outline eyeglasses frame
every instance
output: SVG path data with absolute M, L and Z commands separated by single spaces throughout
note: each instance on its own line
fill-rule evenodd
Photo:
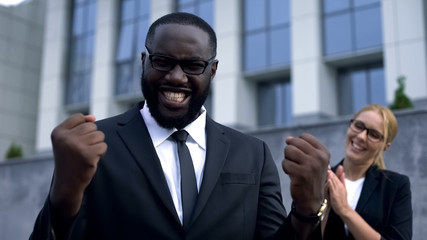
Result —
M 368 128 L 366 126 L 364 122 L 359 120 L 353 119 L 352 118 L 349 122 L 349 128 L 355 132 L 360 133 L 365 131 L 366 129 L 367 133 L 367 138 L 371 140 L 373 142 L 379 142 L 383 140 L 384 140 L 384 135 L 382 134 L 378 131 L 374 129 Z M 352 127 L 353 123 L 357 121 L 363 124 L 363 128 L 360 132 L 359 130 Z M 372 131 L 379 132 L 377 133 L 381 136 L 380 137 L 379 139 L 375 139 L 371 137 L 368 136 L 370 136 L 369 132 L 370 132 Z
M 195 59 L 186 59 L 182 60 L 167 56 L 159 54 L 151 54 L 150 51 L 147 46 L 145 46 L 146 50 L 147 54 L 148 52 L 148 57 L 150 61 L 150 64 L 152 68 L 158 71 L 165 72 L 169 72 L 178 65 L 179 65 L 184 73 L 188 75 L 199 75 L 203 74 L 208 66 L 216 60 L 216 56 L 214 56 L 211 58 L 207 60 Z M 154 67 L 152 59 L 153 56 L 161 57 L 164 58 L 169 59 L 176 63 L 170 70 L 162 70 L 155 67 Z M 190 62 L 193 61 L 199 61 L 204 63 L 205 64 L 203 69 L 201 73 L 196 73 L 198 74 L 193 73 L 189 73 L 185 71 L 182 64 L 184 63 L 182 62 Z

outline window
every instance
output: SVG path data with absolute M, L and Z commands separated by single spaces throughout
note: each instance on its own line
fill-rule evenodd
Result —
M 92 66 L 94 50 L 94 40 L 96 24 L 96 0 L 75 0 L 73 3 L 72 24 L 71 33 L 70 58 L 69 74 L 66 85 L 66 99 L 65 101 L 67 105 L 84 104 L 88 104 L 90 99 L 90 93 L 92 77 Z
M 150 9 L 150 0 L 122 0 L 121 5 L 120 24 L 118 44 L 116 50 L 116 86 L 115 91 L 116 95 L 135 95 L 140 94 L 141 90 L 140 84 L 141 68 L 141 52 L 145 51 L 145 40 L 149 25 Z
M 386 106 L 384 71 L 382 65 L 379 64 L 375 65 L 371 65 L 348 69 L 340 69 L 338 73 L 339 99 L 339 104 L 340 114 L 352 114 L 356 112 L 366 105 L 369 104 L 378 104 Z
M 339 54 L 348 53 L 359 50 L 378 47 L 382 47 L 382 32 L 381 9 L 381 0 L 324 0 L 323 8 L 324 54 L 327 56 Z
M 258 91 L 258 126 L 280 126 L 286 124 L 292 123 L 292 93 L 291 84 L 289 80 L 279 81 L 260 82 L 257 89 Z
M 208 24 L 214 28 L 214 0 L 178 0 L 177 3 L 178 7 L 178 11 L 191 13 L 196 15 L 200 17 L 205 20 Z
M 263 1 L 255 0 L 245 0 L 244 13 L 244 65 L 243 67 L 246 72 L 257 71 L 286 66 L 290 66 L 290 7 L 289 0 L 267 0 Z
M 290 66 L 291 57 L 290 40 L 290 0 L 244 0 L 243 64 L 243 70 L 247 76 L 258 81 L 257 85 L 258 121 L 258 126 L 281 126 L 292 123 L 292 89 L 288 71 Z M 270 77 L 273 72 L 274 78 Z

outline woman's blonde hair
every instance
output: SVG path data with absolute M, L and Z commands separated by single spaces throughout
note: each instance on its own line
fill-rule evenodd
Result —
M 377 104 L 371 104 L 364 107 L 357 112 L 354 116 L 356 119 L 362 112 L 371 111 L 376 112 L 382 116 L 383 122 L 383 133 L 384 137 L 383 141 L 384 145 L 383 147 L 374 158 L 373 164 L 377 166 L 381 169 L 386 169 L 384 161 L 383 156 L 385 145 L 392 142 L 397 134 L 398 129 L 398 125 L 397 120 L 395 116 L 392 111 L 388 108 Z

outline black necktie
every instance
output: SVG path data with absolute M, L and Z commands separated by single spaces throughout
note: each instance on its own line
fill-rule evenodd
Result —
M 177 143 L 178 154 L 180 163 L 181 177 L 181 192 L 183 212 L 183 224 L 185 228 L 189 225 L 197 198 L 198 193 L 196 179 L 193 164 L 189 150 L 185 143 L 189 134 L 184 130 L 180 130 L 175 132 L 171 136 Z

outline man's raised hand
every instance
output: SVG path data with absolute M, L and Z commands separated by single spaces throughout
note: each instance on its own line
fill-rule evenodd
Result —
M 90 115 L 85 116 L 82 114 L 74 114 L 57 126 L 52 132 L 51 137 L 55 162 L 55 168 L 53 182 L 50 194 L 50 199 L 53 207 L 60 216 L 67 217 L 75 216 L 79 210 L 83 197 L 84 191 L 92 179 L 96 171 L 98 162 L 102 156 L 106 153 L 107 146 L 104 141 L 105 135 L 97 129 L 94 116 Z
M 325 185 L 327 181 L 330 155 L 329 151 L 312 135 L 305 133 L 298 137 L 288 137 L 286 140 L 287 145 L 284 150 L 285 158 L 282 163 L 282 167 L 285 173 L 289 175 L 291 181 L 290 186 L 291 195 L 295 204 L 297 212 L 306 216 L 316 214 L 320 207 L 324 199 L 324 195 Z

